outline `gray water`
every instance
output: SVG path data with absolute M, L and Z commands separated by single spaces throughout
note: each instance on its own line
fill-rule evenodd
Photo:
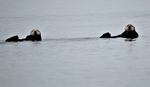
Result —
M 0 87 L 150 87 L 150 61 L 149 57 L 150 47 L 150 37 L 149 33 L 150 21 L 150 11 L 148 5 L 149 5 L 148 1 L 144 0 L 140 0 L 132 5 L 133 0 L 130 3 L 122 0 L 117 3 L 110 1 L 110 2 L 101 0 L 101 4 L 98 0 L 91 1 L 89 0 L 84 4 L 84 0 L 78 1 L 80 0 L 69 2 L 68 0 L 60 1 L 59 0 L 51 1 L 52 3 L 46 4 L 46 0 L 42 5 L 39 1 L 31 7 L 33 2 L 26 6 L 28 2 L 23 1 L 18 4 L 6 0 L 5 3 L 2 3 L 0 22 L 0 79 Z M 123 38 L 109 39 L 100 39 L 99 36 L 106 32 L 111 32 L 113 36 L 119 34 L 124 31 L 124 26 L 129 23 L 133 24 L 140 36 L 133 41 L 127 41 Z M 29 34 L 33 28 L 37 28 L 41 31 L 43 40 L 40 42 L 33 42 L 29 41 L 23 42 L 10 42 L 10 43 L 3 41 L 7 38 L 14 35 L 18 35 L 21 39 L 22 38 Z M 51 4 L 47 10 L 50 13 L 47 13 L 44 9 L 48 7 L 49 4 Z M 7 9 L 5 4 L 11 5 Z M 110 5 L 106 8 L 101 8 L 106 6 L 107 4 Z M 101 5 L 103 6 L 99 6 L 98 1 Z M 23 7 L 28 7 L 24 10 Z

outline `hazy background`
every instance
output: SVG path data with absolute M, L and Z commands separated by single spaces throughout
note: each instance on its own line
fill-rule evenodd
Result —
M 131 11 L 138 11 L 140 10 L 145 11 L 149 11 L 150 7 L 150 1 L 148 0 L 41 0 L 43 1 L 39 0 L 0 0 L 0 10 L 1 14 L 0 15 L 1 17 L 16 16 L 35 16 L 50 15 L 71 14 L 91 14 L 96 13 L 113 12 L 122 11 L 122 12 L 126 11 L 130 12 Z

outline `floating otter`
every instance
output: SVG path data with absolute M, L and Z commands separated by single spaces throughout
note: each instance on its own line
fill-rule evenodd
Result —
M 30 34 L 31 35 L 27 35 L 26 38 L 20 39 L 19 39 L 18 35 L 13 36 L 5 40 L 7 42 L 11 42 L 24 41 L 41 41 L 42 40 L 41 36 L 41 32 L 39 30 L 35 29 L 33 29 Z
M 41 32 L 39 30 L 35 29 L 33 29 L 30 34 L 31 35 L 28 35 L 25 39 L 25 40 L 30 41 L 41 41 L 42 40 L 41 37 Z
M 125 31 L 124 32 L 120 34 L 115 36 L 110 36 L 112 35 L 108 32 L 103 34 L 100 38 L 115 38 L 119 37 L 126 38 L 132 38 L 130 39 L 137 38 L 139 36 L 137 32 L 135 31 L 135 27 L 133 25 L 129 24 L 125 27 Z

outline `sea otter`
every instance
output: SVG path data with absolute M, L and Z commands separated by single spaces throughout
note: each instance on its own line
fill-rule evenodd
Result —
M 28 35 L 25 39 L 25 40 L 30 41 L 41 41 L 42 40 L 41 36 L 41 32 L 39 30 L 35 29 L 33 29 L 30 34 L 31 35 Z
M 7 42 L 11 42 L 24 41 L 41 41 L 42 40 L 41 36 L 41 32 L 39 30 L 35 29 L 33 29 L 30 34 L 31 35 L 27 35 L 26 38 L 20 39 L 19 39 L 18 35 L 13 36 L 5 40 Z
M 103 34 L 100 38 L 115 38 L 119 37 L 126 38 L 132 38 L 130 39 L 137 38 L 139 36 L 137 32 L 136 33 L 135 28 L 132 24 L 128 24 L 127 26 L 126 24 L 125 31 L 124 32 L 120 34 L 115 36 L 110 36 L 112 35 L 108 32 Z

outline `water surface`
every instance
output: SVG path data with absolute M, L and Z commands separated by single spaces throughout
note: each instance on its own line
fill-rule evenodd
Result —
M 121 10 L 125 7 L 121 7 L 120 10 L 113 10 L 119 6 L 117 6 L 112 9 L 112 11 L 109 11 L 109 8 L 104 9 L 107 11 L 96 10 L 98 5 L 94 2 L 90 3 L 96 6 L 95 7 L 84 10 L 90 5 L 85 3 L 84 7 L 80 7 L 84 3 L 80 3 L 78 8 L 75 5 L 72 6 L 68 4 L 55 2 L 53 6 L 57 3 L 56 8 L 52 10 L 52 14 L 45 15 L 45 13 L 37 15 L 31 12 L 34 16 L 30 14 L 26 14 L 30 7 L 24 10 L 19 13 L 12 13 L 12 16 L 8 15 L 0 17 L 0 61 L 0 86 L 3 87 L 149 87 L 150 85 L 150 63 L 149 55 L 150 47 L 149 31 L 150 23 L 150 14 L 148 8 L 142 9 L 142 4 L 147 3 L 140 1 L 135 3 L 137 8 L 140 4 L 139 9 L 135 10 L 132 8 L 132 10 Z M 140 36 L 133 41 L 127 41 L 123 38 L 109 39 L 100 39 L 99 36 L 106 32 L 110 32 L 114 35 L 118 34 L 124 31 L 124 26 L 129 23 L 135 25 L 136 29 Z M 4 41 L 7 38 L 14 35 L 19 35 L 20 38 L 22 38 L 29 34 L 33 28 L 38 28 L 42 33 L 43 41 L 39 42 L 33 42 L 29 41 L 23 42 L 12 42 L 8 43 Z M 10 13 L 5 7 L 6 11 L 5 13 Z M 75 13 L 69 13 L 70 10 Z M 17 7 L 14 7 L 13 10 L 17 9 Z M 130 3 L 129 7 L 133 7 Z M 38 10 L 34 12 L 38 14 Z M 145 8 L 148 5 L 145 4 Z M 70 9 L 76 9 L 74 11 Z M 117 3 L 122 3 L 121 1 Z M 11 6 L 15 5 L 13 3 Z M 61 6 L 58 8 L 59 4 Z M 79 8 L 83 8 L 79 10 Z M 35 6 L 38 7 L 39 5 Z

